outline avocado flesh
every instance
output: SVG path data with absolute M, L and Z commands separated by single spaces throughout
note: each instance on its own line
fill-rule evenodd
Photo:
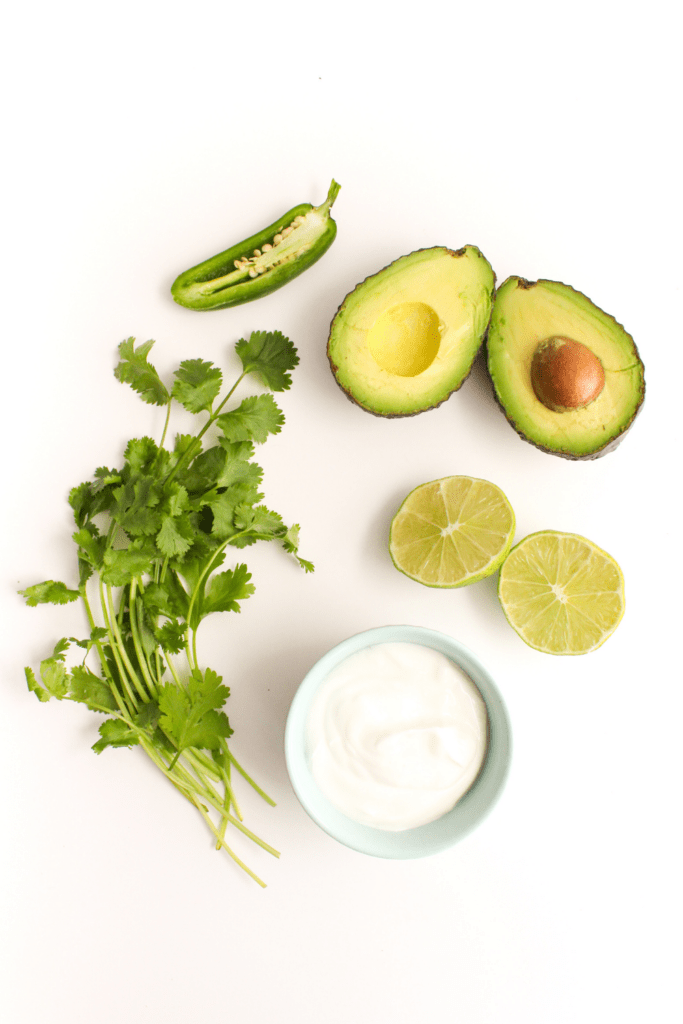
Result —
M 368 411 L 383 416 L 411 415 L 437 406 L 462 385 L 480 348 L 490 315 L 495 276 L 487 261 L 475 246 L 467 246 L 457 252 L 441 247 L 419 250 L 401 258 L 359 284 L 343 301 L 332 323 L 327 352 L 334 375 L 347 396 Z
M 644 369 L 633 340 L 624 328 L 583 294 L 560 282 L 541 280 L 532 283 L 512 276 L 497 290 L 487 339 L 488 367 L 498 401 L 510 422 L 525 440 L 548 452 L 569 458 L 580 459 L 595 458 L 616 447 L 638 412 L 644 398 Z M 535 350 L 541 341 L 553 336 L 566 337 L 585 345 L 600 359 L 605 373 L 605 384 L 600 394 L 584 408 L 557 412 L 548 408 L 536 397 L 531 380 L 531 364 Z

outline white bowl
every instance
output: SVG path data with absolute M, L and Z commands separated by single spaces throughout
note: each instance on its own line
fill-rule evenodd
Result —
M 450 636 L 421 627 L 398 625 L 379 627 L 350 637 L 325 654 L 311 669 L 298 688 L 289 711 L 285 733 L 285 757 L 291 782 L 298 799 L 311 818 L 330 836 L 352 849 L 373 856 L 394 859 L 418 858 L 438 853 L 452 846 L 475 828 L 492 808 L 504 785 L 511 757 L 511 739 L 508 715 L 501 697 L 491 677 L 472 652 Z M 488 716 L 488 735 L 487 750 L 481 770 L 470 788 L 450 811 L 432 823 L 401 831 L 389 831 L 361 824 L 349 818 L 331 804 L 318 787 L 311 773 L 306 754 L 306 726 L 312 701 L 318 687 L 338 664 L 356 652 L 373 645 L 397 642 L 413 643 L 436 650 L 461 667 L 477 687 L 486 705 Z

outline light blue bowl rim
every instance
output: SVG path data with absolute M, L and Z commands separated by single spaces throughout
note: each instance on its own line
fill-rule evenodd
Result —
M 405 625 L 389 625 L 370 629 L 351 636 L 327 652 L 310 670 L 301 683 L 290 706 L 285 729 L 285 759 L 291 783 L 298 800 L 313 821 L 330 836 L 353 850 L 376 857 L 391 859 L 412 859 L 436 854 L 450 847 L 471 832 L 491 810 L 500 795 L 507 777 L 511 756 L 511 730 L 507 711 L 493 679 L 471 650 L 450 636 L 424 627 Z M 340 662 L 368 646 L 395 642 L 415 643 L 438 651 L 460 666 L 477 686 L 486 704 L 489 722 L 488 750 L 481 771 L 468 791 L 450 811 L 435 821 L 417 828 L 394 832 L 378 829 L 355 822 L 332 805 L 321 792 L 314 781 L 305 755 L 305 729 L 311 703 L 318 686 Z

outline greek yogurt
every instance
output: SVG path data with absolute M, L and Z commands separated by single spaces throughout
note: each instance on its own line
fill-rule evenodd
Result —
M 335 807 L 357 822 L 390 831 L 410 829 L 435 820 L 451 809 L 472 785 L 482 767 L 487 747 L 488 719 L 485 702 L 475 684 L 453 661 L 435 650 L 415 643 L 381 643 L 353 654 L 334 668 L 316 692 L 306 724 L 306 751 L 311 772 L 320 790 Z

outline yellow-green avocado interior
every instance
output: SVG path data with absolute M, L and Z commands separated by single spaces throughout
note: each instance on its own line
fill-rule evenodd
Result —
M 487 340 L 488 366 L 498 400 L 511 423 L 525 439 L 545 450 L 572 458 L 591 458 L 612 448 L 634 419 L 644 396 L 644 369 L 632 338 L 619 323 L 580 292 L 559 282 L 541 280 L 532 283 L 512 276 L 497 290 Z M 535 396 L 531 380 L 531 365 L 535 350 L 541 341 L 554 336 L 568 337 L 585 345 L 601 360 L 606 382 L 597 398 L 584 408 L 558 412 L 550 410 Z
M 328 347 L 329 360 L 338 383 L 353 400 L 366 409 L 380 415 L 410 415 L 438 405 L 463 383 L 480 346 L 490 317 L 495 275 L 483 255 L 472 245 L 456 251 L 440 247 L 419 250 L 401 258 L 359 284 L 345 299 L 332 323 Z

